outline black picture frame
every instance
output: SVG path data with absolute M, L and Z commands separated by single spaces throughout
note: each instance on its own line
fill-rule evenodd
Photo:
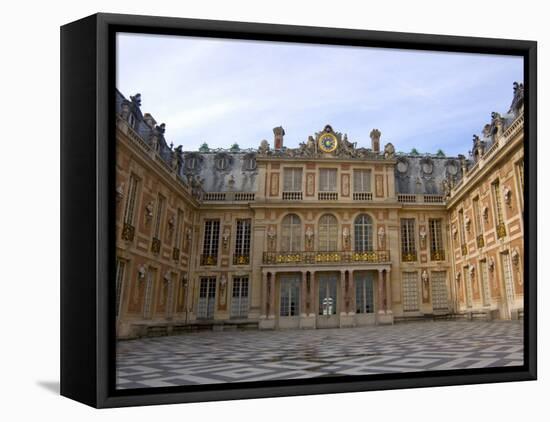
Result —
M 250 23 L 99 13 L 61 27 L 61 293 L 61 395 L 98 408 L 329 393 L 533 380 L 537 377 L 537 311 L 536 307 L 537 255 L 536 141 L 537 137 L 537 43 L 532 41 L 465 37 Z M 114 144 L 115 35 L 118 31 L 148 34 L 188 35 L 240 39 L 380 47 L 438 51 L 481 53 L 522 56 L 524 60 L 525 114 L 525 217 L 524 366 L 504 368 L 468 369 L 428 372 L 246 383 L 235 383 L 186 387 L 147 388 L 138 390 L 118 390 L 114 388 L 115 363 L 114 284 L 108 282 L 114 267 L 114 208 L 115 200 L 114 177 Z

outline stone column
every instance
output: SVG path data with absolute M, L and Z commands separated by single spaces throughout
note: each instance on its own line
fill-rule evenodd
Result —
M 270 272 L 267 278 L 268 282 L 267 286 L 268 288 L 268 305 L 269 309 L 268 314 L 268 319 L 274 319 L 275 317 L 275 293 L 276 295 L 275 288 L 275 273 L 271 272 Z
M 384 287 L 384 283 L 382 271 L 380 268 L 378 271 L 378 314 L 384 314 L 385 312 L 385 306 Z
M 262 272 L 261 287 L 261 305 L 260 318 L 263 319 L 267 317 L 267 274 L 266 272 Z
M 306 304 L 307 302 L 307 271 L 302 271 L 302 278 L 300 286 L 300 316 L 303 317 L 307 317 L 308 312 Z
M 392 298 L 391 283 L 390 270 L 388 269 L 389 270 L 385 270 L 385 274 L 386 302 L 386 309 L 385 309 L 387 314 L 392 314 Z
M 349 306 L 348 313 L 355 314 L 356 309 L 355 306 L 356 300 L 355 296 L 356 292 L 355 283 L 354 270 L 349 270 L 349 289 L 348 294 Z
M 341 270 L 340 273 L 340 295 L 339 293 L 340 298 L 339 303 L 340 301 L 339 311 L 340 315 L 345 315 L 348 311 L 346 305 L 347 296 L 346 287 L 346 270 Z

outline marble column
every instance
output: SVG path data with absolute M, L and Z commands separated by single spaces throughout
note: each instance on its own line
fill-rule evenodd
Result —
M 268 272 L 268 285 L 267 283 L 268 291 L 268 307 L 269 309 L 267 315 L 268 313 L 268 319 L 274 319 L 275 315 L 275 293 L 276 295 L 275 288 L 275 273 L 270 272 L 269 274 Z
M 267 317 L 267 285 L 267 274 L 266 272 L 262 272 L 261 294 L 261 311 L 260 318 L 262 319 Z
M 340 301 L 339 311 L 340 315 L 347 314 L 348 310 L 347 309 L 346 303 L 347 297 L 346 284 L 346 276 L 347 278 L 346 270 L 341 270 L 340 273 L 340 292 L 338 296 L 340 296 L 340 298 L 339 303 Z
M 384 314 L 385 312 L 385 304 L 384 289 L 384 285 L 383 274 L 381 269 L 379 269 L 378 272 L 378 283 L 377 281 L 378 287 L 378 313 L 380 314 Z
M 308 308 L 307 304 L 308 302 L 307 281 L 307 271 L 302 271 L 302 278 L 300 286 L 300 296 L 301 294 L 300 303 L 300 315 L 303 316 L 307 316 L 308 312 Z
M 385 277 L 386 307 L 385 309 L 387 314 L 392 314 L 392 299 L 391 282 L 390 271 L 389 269 L 385 271 Z

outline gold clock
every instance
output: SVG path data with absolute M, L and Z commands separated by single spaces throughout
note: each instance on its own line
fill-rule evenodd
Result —
M 335 151 L 338 145 L 338 141 L 335 135 L 331 133 L 323 133 L 319 138 L 318 145 L 320 150 L 326 153 L 330 153 Z

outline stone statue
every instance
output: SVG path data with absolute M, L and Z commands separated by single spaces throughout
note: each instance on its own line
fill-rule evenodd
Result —
M 266 139 L 262 140 L 258 149 L 258 153 L 264 155 L 268 153 L 270 149 L 269 143 Z
M 381 226 L 378 230 L 378 245 L 379 249 L 384 249 L 385 247 L 385 230 L 383 226 Z
M 387 159 L 393 159 L 395 155 L 395 149 L 392 143 L 389 143 L 385 145 L 384 150 L 384 158 Z

